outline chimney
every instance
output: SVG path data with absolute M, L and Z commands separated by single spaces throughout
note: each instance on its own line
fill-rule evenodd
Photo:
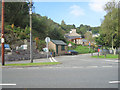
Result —
M 72 32 L 73 31 L 70 31 L 70 35 Z
M 72 31 L 72 33 L 76 33 L 76 29 L 71 29 Z

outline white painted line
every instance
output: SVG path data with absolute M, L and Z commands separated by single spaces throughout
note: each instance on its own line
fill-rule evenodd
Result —
M 52 56 L 52 60 L 55 62 L 59 62 L 57 61 L 56 61 Z
M 0 86 L 12 86 L 17 84 L 0 84 Z
M 52 63 L 54 61 L 50 58 L 49 58 Z
M 99 66 L 88 66 L 85 68 L 97 68 Z
M 74 68 L 85 68 L 83 67 L 71 67 Z
M 114 67 L 112 66 L 101 66 L 104 67 Z
M 120 62 L 117 60 L 106 60 L 104 61 L 116 62 Z
M 120 81 L 109 81 L 110 84 L 119 84 L 120 82 Z

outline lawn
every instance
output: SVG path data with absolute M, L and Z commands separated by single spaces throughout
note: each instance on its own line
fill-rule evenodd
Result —
M 62 64 L 59 62 L 44 62 L 40 63 L 25 63 L 13 64 L 5 64 L 5 66 L 38 66 L 47 65 L 51 65 Z
M 90 52 L 89 51 L 89 46 L 77 46 L 74 50 L 78 52 L 79 54 L 83 54 L 92 52 L 95 52 L 91 49 L 93 48 L 90 48 Z
M 111 54 L 107 54 L 106 57 L 106 58 L 113 59 L 118 59 L 118 55 Z M 98 56 L 100 57 L 96 56 L 91 56 L 94 58 L 105 58 L 105 56 L 103 55 Z

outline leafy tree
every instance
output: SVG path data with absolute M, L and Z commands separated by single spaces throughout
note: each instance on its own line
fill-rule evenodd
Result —
M 29 22 L 28 24 L 29 20 L 28 22 L 29 19 L 29 10 L 28 3 L 24 2 L 5 2 L 5 22 L 9 24 L 16 24 L 14 25 L 19 26 L 25 28 L 27 24 L 28 26 Z
M 94 40 L 93 36 L 92 38 L 92 33 L 88 32 L 86 32 L 84 36 L 86 37 L 84 38 L 91 42 L 95 41 Z
M 104 35 L 104 37 L 106 45 L 111 46 L 112 46 L 112 42 L 113 40 L 113 45 L 114 47 L 118 47 L 118 42 L 119 44 L 118 37 L 118 15 L 117 2 L 116 4 L 113 0 L 113 2 L 108 2 L 105 7 L 105 11 L 107 12 L 107 15 L 105 15 L 104 20 L 101 25 L 101 29 L 100 33 Z

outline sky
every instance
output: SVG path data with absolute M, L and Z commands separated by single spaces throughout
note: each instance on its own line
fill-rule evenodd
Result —
M 77 28 L 78 26 L 79 28 L 80 24 L 89 25 L 93 27 L 100 26 L 101 24 L 102 19 L 103 21 L 105 14 L 106 16 L 106 12 L 104 10 L 104 6 L 106 2 L 96 2 L 95 0 L 92 2 L 34 2 L 35 9 L 35 13 L 37 13 L 41 15 L 42 16 L 47 16 L 47 17 L 52 19 L 54 21 L 60 24 L 63 19 L 67 25 L 70 25 L 75 24 Z

